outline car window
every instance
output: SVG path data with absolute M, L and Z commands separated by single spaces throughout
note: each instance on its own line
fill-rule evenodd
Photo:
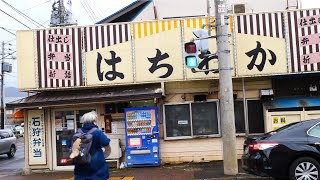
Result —
M 6 132 L 0 132 L 0 137 L 3 138 L 8 138 L 9 136 L 10 135 Z
M 310 129 L 308 134 L 311 136 L 317 137 L 320 138 L 320 124 L 318 124 L 315 126 L 311 129 Z
M 12 132 L 10 130 L 9 135 L 9 137 L 13 137 L 14 136 Z

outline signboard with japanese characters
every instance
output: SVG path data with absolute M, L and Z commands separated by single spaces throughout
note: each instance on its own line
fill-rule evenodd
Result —
M 282 74 L 287 72 L 286 58 L 285 47 L 285 39 L 274 38 L 259 36 L 254 36 L 249 35 L 237 34 L 237 60 L 238 58 L 237 65 L 237 75 L 240 76 L 264 75 L 271 74 Z M 253 38 L 256 41 L 252 41 Z
M 132 83 L 133 81 L 132 59 L 132 55 L 130 49 L 130 42 L 126 42 L 117 45 L 96 50 L 86 53 L 86 70 L 87 84 L 88 86 L 101 85 L 115 84 L 124 83 Z
M 209 38 L 209 51 L 198 55 L 198 67 L 193 69 L 186 68 L 184 57 L 184 43 L 196 38 L 192 31 L 203 28 L 207 30 L 208 19 L 204 17 L 173 19 L 167 20 L 108 24 L 79 27 L 52 28 L 40 30 L 18 31 L 18 51 L 19 74 L 25 74 L 19 78 L 19 89 L 39 89 L 90 86 L 111 86 L 117 84 L 141 83 L 159 81 L 164 82 L 171 81 L 207 79 L 219 78 L 219 74 L 209 70 L 218 70 L 218 63 L 219 57 L 207 55 L 217 53 L 216 38 Z M 225 35 L 230 37 L 230 42 L 232 75 L 236 77 L 251 76 L 265 76 L 290 73 L 302 73 L 308 71 L 320 71 L 320 9 L 310 10 L 292 10 L 288 11 L 248 14 L 239 14 L 225 17 L 225 23 L 230 26 L 230 33 Z M 212 20 L 212 35 L 215 35 L 214 17 Z M 35 64 L 34 70 L 29 68 Z M 27 80 L 21 80 L 25 76 Z M 31 44 L 26 43 L 33 40 Z
M 37 45 L 38 72 L 38 82 L 39 88 L 49 88 L 70 87 L 79 86 L 83 85 L 82 78 L 82 68 L 81 35 L 81 28 L 64 28 L 62 29 L 52 29 L 40 30 L 36 31 Z
M 287 12 L 287 20 L 288 32 L 289 44 L 288 42 L 290 53 L 290 59 L 288 59 L 291 65 L 290 68 L 291 72 L 320 71 L 320 33 L 320 9 L 314 9 L 312 10 L 307 10 L 291 11 Z
M 207 56 L 210 54 L 216 53 L 217 51 L 216 39 L 215 38 L 212 38 L 208 39 L 209 46 L 209 50 L 206 54 L 198 52 L 198 67 L 193 69 L 186 69 L 186 79 L 199 79 L 218 78 L 219 74 L 220 73 L 214 73 L 215 71 L 212 70 L 218 70 L 218 60 L 219 59 L 214 56 Z M 194 35 L 193 31 L 199 29 L 200 29 L 205 26 L 209 19 L 205 18 L 188 18 L 183 21 L 184 27 L 184 42 L 190 42 L 192 38 L 193 39 L 194 39 L 198 38 Z M 231 53 L 230 58 L 232 68 L 233 66 L 234 66 L 232 52 Z M 215 34 L 215 29 L 213 28 L 212 32 L 211 30 L 211 35 L 214 36 Z M 235 74 L 234 68 L 233 67 L 232 73 L 233 77 Z M 231 47 L 232 38 L 230 38 L 230 39 L 230 49 L 232 46 Z M 232 24 L 232 19 L 230 19 L 230 24 Z M 214 22 L 214 18 L 212 18 L 211 21 Z M 229 31 L 232 32 L 232 26 Z M 194 41 L 197 43 L 200 41 Z M 208 71 L 206 71 L 211 69 L 212 71 Z M 207 27 L 206 30 L 208 30 Z
M 139 23 L 133 23 L 134 32 L 135 64 L 136 82 L 156 81 L 183 80 L 183 57 L 180 49 L 182 45 L 181 40 L 181 34 L 180 21 L 176 20 L 168 20 L 164 21 L 155 22 Z M 139 26 L 145 26 L 147 29 L 140 30 Z
M 284 15 L 280 12 L 275 13 L 256 14 L 250 15 L 239 15 L 235 17 L 235 29 L 236 33 L 235 37 L 236 43 L 236 58 L 237 76 L 255 76 L 275 74 L 284 74 L 288 72 L 287 69 L 286 46 L 285 37 L 282 25 L 282 17 Z
M 46 148 L 45 131 L 44 114 L 43 110 L 29 110 L 28 113 L 28 141 L 28 150 L 29 154 L 28 155 L 29 161 L 29 165 L 44 165 L 47 163 L 46 154 Z

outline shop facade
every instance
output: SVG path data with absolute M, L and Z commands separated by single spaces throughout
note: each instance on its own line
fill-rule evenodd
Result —
M 68 155 L 68 138 L 80 127 L 79 118 L 86 112 L 94 110 L 99 114 L 98 126 L 112 139 L 119 139 L 122 153 L 121 162 L 126 162 L 126 153 L 125 126 L 123 109 L 133 107 L 157 107 L 159 113 L 160 155 L 161 163 L 202 162 L 223 159 L 219 102 L 219 85 L 218 74 L 207 72 L 194 73 L 185 67 L 183 56 L 183 44 L 194 37 L 192 30 L 200 28 L 206 23 L 207 18 L 201 18 L 174 19 L 158 21 L 123 23 L 78 27 L 55 28 L 39 30 L 20 31 L 17 35 L 18 46 L 19 78 L 19 89 L 26 91 L 37 91 L 37 94 L 20 101 L 10 103 L 9 106 L 25 110 L 26 131 L 26 167 L 31 169 L 46 168 L 56 170 L 73 169 L 69 164 L 62 165 L 61 161 Z M 304 10 L 269 13 L 249 14 L 230 16 L 230 44 L 232 52 L 232 68 L 234 102 L 238 158 L 242 154 L 243 140 L 246 135 L 262 134 L 274 128 L 270 119 L 278 115 L 270 109 L 279 97 L 275 77 L 286 76 L 319 70 L 313 61 L 304 63 L 303 57 L 315 52 L 318 45 L 310 44 L 315 51 L 303 51 L 306 46 L 299 46 L 300 31 L 311 26 L 300 27 L 298 19 L 294 20 L 297 13 L 303 18 L 310 18 L 306 13 L 319 14 L 318 10 Z M 218 68 L 218 61 L 199 57 L 199 69 L 211 69 Z M 299 33 L 293 31 L 298 36 L 290 36 L 289 26 L 299 27 Z M 210 52 L 216 52 L 215 40 L 209 39 Z M 292 120 L 288 120 L 276 127 L 281 127 Z M 299 51 L 301 56 L 293 56 L 295 51 Z

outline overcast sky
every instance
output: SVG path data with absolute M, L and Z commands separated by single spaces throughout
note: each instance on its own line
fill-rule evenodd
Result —
M 52 7 L 53 0 L 0 0 L 0 42 L 10 42 L 12 46 L 7 45 L 5 53 L 8 53 L 16 50 L 15 47 L 15 31 L 29 29 L 25 26 L 27 26 L 33 29 L 39 28 L 39 25 L 33 23 L 27 20 L 20 15 L 3 2 L 4 1 L 8 3 L 28 16 L 38 23 L 39 23 L 46 27 L 50 24 L 50 19 Z M 72 10 L 73 14 L 79 25 L 91 25 L 97 22 L 119 10 L 135 1 L 136 0 L 72 0 Z M 13 63 L 13 73 L 6 74 L 5 79 L 5 86 L 12 86 L 17 87 L 17 69 L 16 60 L 11 60 L 9 59 L 5 61 Z M 320 0 L 301 0 L 301 8 L 320 8 Z M 23 25 L 7 15 L 5 13 L 9 14 L 21 22 L 26 25 Z M 91 8 L 94 12 L 94 14 L 89 15 L 89 11 Z M 10 33 L 2 29 L 2 27 L 7 29 Z M 65 4 L 69 0 L 64 0 Z

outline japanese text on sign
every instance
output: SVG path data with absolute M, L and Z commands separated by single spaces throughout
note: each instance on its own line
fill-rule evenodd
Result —
M 305 27 L 314 26 L 320 24 L 320 15 L 315 15 L 317 16 L 310 16 L 301 18 L 300 17 L 298 21 L 300 29 L 301 28 Z
M 306 48 L 306 46 L 310 46 L 320 44 L 320 35 L 319 33 L 317 34 L 308 34 L 304 36 L 300 36 L 299 39 L 299 44 L 300 48 Z M 309 16 L 301 18 L 299 18 L 297 23 L 298 23 L 300 28 L 303 28 L 312 26 L 316 26 L 320 24 L 320 15 L 317 15 L 313 16 Z M 320 62 L 320 59 L 319 52 L 314 52 L 312 53 L 306 54 L 302 54 L 300 57 L 300 61 L 302 65 L 304 65 L 316 63 Z
M 69 80 L 73 80 L 73 74 L 71 70 L 67 70 L 53 69 L 48 69 L 48 78 L 51 79 L 58 79 Z
M 71 44 L 72 38 L 70 35 L 64 35 L 52 34 L 48 34 L 47 37 L 47 43 L 50 44 L 54 44 L 69 45 Z
M 313 45 L 315 44 L 319 44 L 320 42 L 320 34 L 310 34 L 312 35 L 308 35 L 306 36 L 300 37 L 300 47 L 305 46 Z
M 28 127 L 29 147 L 29 164 L 46 164 L 46 157 L 45 138 L 45 132 L 43 114 L 34 114 L 34 116 L 31 116 L 28 120 Z
M 63 62 L 70 62 L 73 58 L 73 54 L 68 52 L 57 52 L 47 51 L 47 61 Z

